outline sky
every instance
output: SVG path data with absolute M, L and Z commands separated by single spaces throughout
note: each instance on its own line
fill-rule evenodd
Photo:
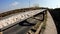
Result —
M 60 8 L 60 0 L 0 0 L 0 13 L 3 12 L 11 10 L 23 8 L 27 7 L 31 7 L 37 5 L 41 7 L 45 7 L 52 8 Z

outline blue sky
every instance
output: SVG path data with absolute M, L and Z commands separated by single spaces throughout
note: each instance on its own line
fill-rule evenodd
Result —
M 29 1 L 30 1 L 30 8 L 32 6 L 39 5 L 40 7 L 44 7 L 55 8 L 60 7 L 60 0 L 5 0 L 0 0 L 0 12 L 4 12 L 5 11 L 17 9 L 27 7 L 29 7 Z

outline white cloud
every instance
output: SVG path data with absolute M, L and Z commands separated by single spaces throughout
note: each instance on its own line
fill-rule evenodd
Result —
M 19 3 L 15 1 L 15 2 L 12 3 L 11 6 L 17 6 Z

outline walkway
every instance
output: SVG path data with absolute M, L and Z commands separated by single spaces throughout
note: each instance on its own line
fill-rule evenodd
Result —
M 46 28 L 43 34 L 57 34 L 57 31 L 53 20 L 49 12 L 47 10 L 47 19 Z

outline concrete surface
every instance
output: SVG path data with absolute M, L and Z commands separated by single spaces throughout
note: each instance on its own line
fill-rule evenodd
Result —
M 47 19 L 46 28 L 43 34 L 57 34 L 57 30 L 53 20 L 49 12 L 47 10 Z

